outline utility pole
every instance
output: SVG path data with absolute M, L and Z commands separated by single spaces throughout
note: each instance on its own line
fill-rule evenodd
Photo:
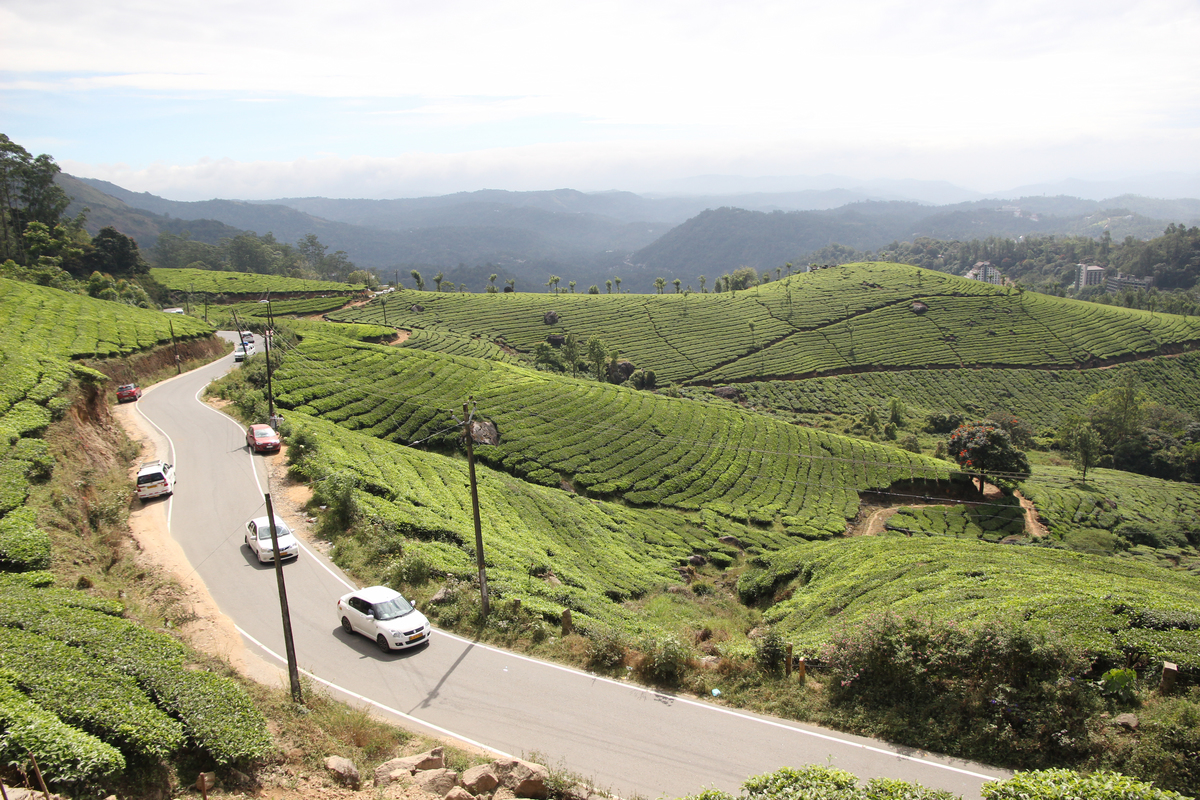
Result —
M 269 413 L 269 420 L 273 428 L 279 429 L 275 419 L 275 411 L 273 401 L 272 372 L 271 357 L 271 342 L 273 333 L 273 329 L 269 327 L 264 336 L 267 378 L 268 399 Z M 268 307 L 268 323 L 270 326 L 270 311 Z
M 383 323 L 385 327 L 389 324 L 387 323 L 386 306 L 386 297 L 381 300 L 381 305 L 383 316 Z
M 278 541 L 277 531 L 270 494 L 264 494 L 273 550 L 275 555 L 274 562 L 281 610 L 290 685 L 292 698 L 298 705 L 303 703 L 297 662 L 295 653 L 289 609 Z
M 489 605 L 482 534 L 473 451 L 473 439 L 471 429 L 471 417 L 468 407 L 468 403 L 463 403 L 464 422 L 464 436 L 467 450 L 470 486 L 474 524 L 478 573 L 481 591 L 482 605 L 482 613 L 485 618 L 489 615 Z
M 169 320 L 169 327 L 173 345 L 174 355 L 177 371 L 177 375 L 181 373 L 181 360 L 178 351 L 177 341 L 176 340 L 173 329 L 173 320 Z

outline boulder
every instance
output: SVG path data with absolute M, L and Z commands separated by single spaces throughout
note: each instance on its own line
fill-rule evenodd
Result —
M 559 316 L 556 311 L 546 311 L 543 316 L 545 324 L 550 325 L 556 324 L 559 320 Z
M 463 787 L 473 794 L 478 795 L 491 791 L 499 785 L 499 780 L 490 764 L 474 766 L 462 774 L 460 781 Z
M 444 585 L 430 598 L 429 603 L 432 605 L 438 605 L 443 603 L 450 602 L 453 598 L 454 594 L 449 585 Z
M 1122 713 L 1114 718 L 1114 722 L 1118 725 L 1130 731 L 1136 730 L 1139 726 L 1139 720 L 1136 714 L 1130 713 Z
M 729 535 L 718 537 L 719 542 L 738 548 L 740 550 L 742 547 L 740 540 L 736 537 Z
M 706 558 L 703 556 L 698 554 L 694 554 L 688 557 L 688 561 L 689 565 L 696 567 L 704 566 L 708 563 Z
M 445 795 L 458 785 L 458 774 L 455 770 L 442 768 L 417 771 L 411 784 L 425 791 L 437 795 Z
M 392 759 L 379 766 L 375 769 L 375 782 L 377 786 L 384 786 L 395 780 L 403 774 L 411 775 L 420 770 L 432 770 L 444 768 L 443 747 L 436 747 L 429 751 L 420 754 Z
M 561 347 L 565 342 L 565 335 L 559 334 L 551 334 L 547 336 L 547 342 L 554 347 Z
M 423 306 L 419 304 L 415 304 L 410 307 L 410 311 L 416 313 L 421 313 L 425 310 Z
M 330 756 L 325 759 L 324 765 L 332 774 L 337 782 L 352 789 L 358 789 L 361 782 L 361 777 L 358 769 L 352 761 L 340 756 Z
M 631 377 L 637 368 L 633 363 L 627 360 L 618 360 L 617 362 L 608 364 L 608 373 L 610 382 L 617 384 L 623 383 Z
M 730 400 L 737 400 L 742 396 L 740 391 L 738 388 L 731 386 L 723 386 L 713 389 L 713 394 L 718 397 Z
M 444 796 L 443 800 L 474 800 L 474 795 L 461 786 L 455 786 Z
M 513 758 L 495 760 L 491 766 L 502 786 L 508 788 L 517 798 L 532 798 L 543 800 L 549 796 L 548 782 L 549 772 L 545 766 Z
M 471 421 L 471 434 L 473 442 L 477 444 L 496 445 L 500 444 L 500 439 L 497 427 L 493 422 L 482 420 Z

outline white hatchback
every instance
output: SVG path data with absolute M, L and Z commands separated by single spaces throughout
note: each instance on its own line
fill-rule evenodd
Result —
M 337 612 L 342 629 L 349 633 L 359 633 L 374 641 L 383 652 L 411 647 L 427 642 L 432 630 L 426 617 L 398 592 L 384 586 L 374 586 L 350 592 L 337 601 Z
M 275 551 L 272 544 L 269 519 L 265 516 L 248 521 L 246 528 L 245 541 L 251 552 L 255 554 L 261 563 L 274 561 Z M 282 559 L 297 558 L 299 553 L 299 543 L 285 522 L 275 515 L 276 535 Z

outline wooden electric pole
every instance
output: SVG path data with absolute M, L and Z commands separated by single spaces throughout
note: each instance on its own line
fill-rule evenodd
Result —
M 281 609 L 290 687 L 293 700 L 298 704 L 303 703 L 297 662 L 295 652 L 281 556 L 270 493 L 264 495 L 274 556 L 274 563 Z
M 474 524 L 478 573 L 482 600 L 482 613 L 485 618 L 489 615 L 489 603 L 478 497 L 473 451 L 473 440 L 471 428 L 471 418 L 467 403 L 463 403 L 464 422 L 464 437 L 466 444 L 468 459 L 469 478 Z
M 182 373 L 181 364 L 181 359 L 178 352 L 178 348 L 176 338 L 173 329 L 173 320 L 169 320 L 169 327 L 173 346 L 175 363 L 177 368 L 177 375 Z

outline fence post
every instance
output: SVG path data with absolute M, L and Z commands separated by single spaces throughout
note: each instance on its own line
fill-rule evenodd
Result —
M 562 635 L 565 636 L 573 632 L 573 624 L 570 609 L 564 609 L 562 613 Z

